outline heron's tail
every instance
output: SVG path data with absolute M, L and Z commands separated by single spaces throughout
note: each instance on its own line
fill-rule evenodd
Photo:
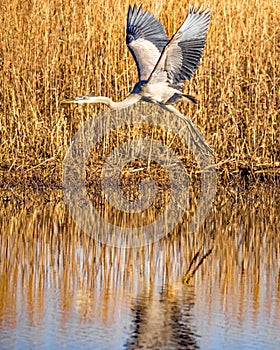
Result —
M 185 94 L 181 94 L 181 100 L 184 102 L 191 102 L 195 104 L 198 104 L 199 102 L 196 98 L 190 95 Z
M 170 99 L 165 102 L 166 106 L 167 105 L 173 104 L 181 101 L 186 102 L 191 102 L 195 104 L 198 104 L 198 100 L 194 97 L 193 96 L 181 93 L 174 93 L 172 97 L 168 98 Z

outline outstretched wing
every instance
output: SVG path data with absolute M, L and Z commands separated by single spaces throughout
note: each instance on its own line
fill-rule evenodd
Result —
M 163 25 L 150 12 L 142 10 L 142 5 L 138 9 L 135 4 L 133 7 L 129 6 L 127 19 L 126 36 L 126 43 L 136 63 L 138 71 L 139 80 L 147 80 L 154 68 L 164 48 L 168 42 L 168 39 Z
M 186 80 L 190 80 L 197 68 L 202 55 L 202 52 L 205 44 L 206 36 L 210 21 L 210 13 L 209 9 L 202 11 L 202 6 L 197 10 L 195 4 L 193 7 L 189 7 L 187 16 L 184 22 L 177 32 L 173 36 L 164 49 L 154 69 L 149 78 L 149 83 L 165 83 L 174 86 L 180 90 L 182 89 L 183 85 L 182 83 Z

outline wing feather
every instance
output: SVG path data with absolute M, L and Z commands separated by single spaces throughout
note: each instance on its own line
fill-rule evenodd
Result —
M 138 71 L 139 80 L 147 80 L 149 77 L 159 59 L 161 53 L 168 42 L 168 39 L 164 28 L 161 22 L 153 16 L 154 15 L 147 11 L 143 12 L 142 5 L 138 8 L 135 4 L 133 7 L 129 6 L 127 19 L 126 34 L 126 43 L 136 63 Z
M 210 13 L 209 9 L 202 11 L 202 6 L 197 10 L 195 4 L 193 7 L 189 7 L 187 16 L 184 22 L 177 32 L 173 36 L 164 49 L 156 65 L 149 78 L 149 83 L 157 83 L 162 82 L 174 86 L 181 90 L 183 86 L 182 82 L 186 80 L 190 80 L 197 68 L 201 58 L 203 49 L 205 45 L 206 36 L 210 21 Z

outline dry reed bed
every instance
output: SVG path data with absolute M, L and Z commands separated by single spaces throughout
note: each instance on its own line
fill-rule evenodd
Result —
M 116 100 L 124 98 L 137 80 L 136 68 L 124 42 L 127 1 L 90 2 L 83 0 L 52 0 L 44 3 L 37 0 L 13 1 L 2 0 L 0 6 L 2 20 L 0 24 L 0 35 L 1 41 L 0 58 L 0 162 L 1 182 L 12 182 L 25 177 L 39 179 L 49 182 L 59 182 L 61 177 L 61 164 L 71 138 L 84 120 L 99 111 L 101 107 L 66 108 L 59 103 L 66 96 L 73 96 L 89 92 L 107 95 Z M 190 84 L 186 84 L 186 91 L 199 97 L 200 106 L 178 106 L 182 111 L 193 119 L 215 152 L 219 169 L 227 175 L 242 168 L 260 170 L 279 167 L 279 124 L 278 119 L 280 96 L 279 62 L 280 40 L 278 0 L 271 0 L 261 3 L 256 0 L 242 1 L 212 0 L 207 2 L 212 12 L 211 26 L 201 64 Z M 163 22 L 170 36 L 180 24 L 187 10 L 188 1 L 177 2 L 172 0 L 159 3 L 143 0 L 143 6 L 156 14 Z

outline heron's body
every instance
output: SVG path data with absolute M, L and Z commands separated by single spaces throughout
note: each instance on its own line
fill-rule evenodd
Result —
M 200 134 L 196 130 L 192 122 L 175 109 L 172 105 L 180 101 L 197 103 L 197 100 L 192 96 L 182 93 L 184 80 L 190 80 L 197 68 L 202 55 L 210 20 L 210 13 L 208 9 L 202 11 L 202 7 L 196 10 L 196 6 L 189 7 L 187 17 L 182 25 L 169 41 L 167 37 L 164 27 L 150 12 L 142 10 L 142 5 L 138 9 L 135 4 L 133 7 L 129 6 L 126 30 L 126 43 L 134 59 L 137 66 L 139 80 L 135 85 L 132 91 L 123 101 L 115 102 L 109 98 L 104 96 L 85 95 L 80 97 L 65 100 L 66 103 L 103 103 L 114 109 L 119 109 L 128 107 L 136 103 L 140 100 L 160 105 L 165 109 L 171 111 L 186 122 L 191 133 L 195 132 L 196 135 L 201 138 Z M 201 139 L 206 149 L 209 150 L 203 139 Z

